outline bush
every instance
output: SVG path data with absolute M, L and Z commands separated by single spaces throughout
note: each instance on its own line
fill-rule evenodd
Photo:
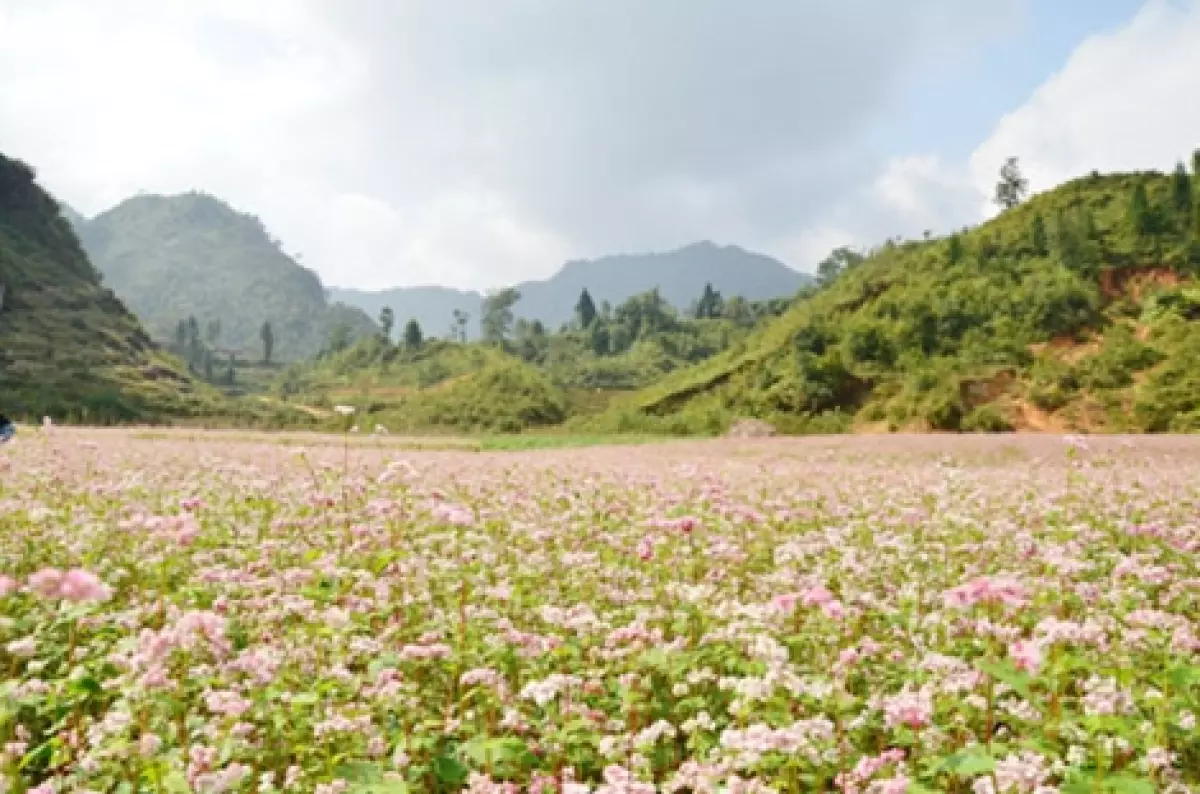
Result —
M 968 432 L 995 433 L 1012 431 L 1013 427 L 994 404 L 985 404 L 975 408 L 962 420 L 961 429 Z

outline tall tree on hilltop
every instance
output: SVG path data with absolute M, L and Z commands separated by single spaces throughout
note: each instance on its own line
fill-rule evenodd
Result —
M 1173 172 L 1171 181 L 1172 187 L 1172 200 L 1175 210 L 1181 219 L 1184 226 L 1191 220 L 1193 204 L 1193 190 L 1192 179 L 1181 161 Z
M 405 346 L 411 350 L 417 350 L 423 345 L 423 333 L 421 327 L 416 319 L 409 319 L 404 330 L 404 336 Z
M 274 346 L 274 335 L 272 326 L 270 321 L 265 321 L 260 328 L 260 337 L 263 347 L 263 357 L 262 362 L 270 365 Z
M 596 306 L 586 287 L 582 290 L 575 309 L 576 314 L 583 329 L 589 328 L 595 320 L 597 315 L 597 311 Z
M 390 306 L 385 306 L 380 310 L 379 323 L 381 327 L 381 337 L 384 342 L 391 342 L 391 335 L 395 321 L 395 316 L 393 310 Z
M 188 328 L 186 320 L 180 319 L 176 327 L 175 340 L 176 353 L 181 356 L 184 356 L 186 351 L 188 338 Z
M 1194 176 L 1200 177 L 1200 149 L 1196 149 L 1193 154 L 1192 159 L 1192 172 Z M 1198 182 L 1198 187 L 1200 187 L 1200 182 Z
M 1028 190 L 1028 182 L 1023 176 L 1019 167 L 1018 158 L 1010 156 L 1000 170 L 1000 179 L 996 185 L 994 200 L 1001 208 L 1007 210 L 1018 206 L 1026 197 Z
M 511 332 L 514 319 L 513 307 L 520 299 L 521 295 L 516 289 L 509 287 L 500 290 L 486 297 L 481 306 L 481 330 L 484 340 L 492 342 L 501 342 L 507 338 Z

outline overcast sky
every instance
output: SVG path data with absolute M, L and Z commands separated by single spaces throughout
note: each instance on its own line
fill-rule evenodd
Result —
M 995 173 L 1007 154 L 1019 155 L 1036 190 L 1094 168 L 1169 168 L 1200 142 L 1200 0 L 991 0 L 391 0 L 0 0 L 0 151 L 30 161 L 55 195 L 90 216 L 140 191 L 171 193 L 200 188 L 256 215 L 330 285 L 372 288 L 429 283 L 484 288 L 551 274 L 567 258 L 672 248 L 704 238 L 760 250 L 807 271 L 834 245 L 867 246 L 890 236 L 944 230 L 983 218 Z

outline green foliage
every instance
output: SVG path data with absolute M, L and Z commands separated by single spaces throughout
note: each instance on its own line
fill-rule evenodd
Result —
M 424 339 L 422 330 L 418 322 L 414 319 L 409 319 L 405 326 L 404 333 L 404 342 L 406 347 L 410 350 L 420 350 Z
M 597 308 L 591 296 L 585 287 L 581 293 L 575 308 L 576 316 L 582 329 L 588 329 L 597 317 Z
M 490 365 L 478 372 L 448 383 L 445 387 L 414 392 L 402 398 L 396 406 L 378 414 L 380 420 L 391 429 L 408 429 L 441 428 L 469 432 L 519 432 L 527 429 L 551 426 L 562 423 L 567 416 L 566 395 L 533 367 L 515 360 L 507 360 Z
M 513 306 L 520 300 L 521 294 L 513 288 L 504 288 L 486 297 L 481 305 L 481 330 L 484 341 L 493 342 L 502 342 L 509 337 L 514 320 Z
M 717 405 L 729 415 L 766 416 L 772 412 L 809 417 L 832 410 L 894 427 L 917 426 L 951 430 L 1002 430 L 1020 417 L 1019 400 L 1028 400 L 1043 411 L 1063 413 L 1064 421 L 1115 422 L 1116 416 L 1127 429 L 1180 427 L 1195 408 L 1188 395 L 1187 353 L 1180 333 L 1143 340 L 1126 317 L 1154 323 L 1167 315 L 1186 326 L 1200 318 L 1200 293 L 1190 280 L 1192 233 L 1169 209 L 1176 177 L 1154 173 L 1085 177 L 1018 204 L 983 226 L 936 240 L 885 245 L 791 307 L 781 319 L 757 329 L 742 343 L 693 367 L 674 372 L 631 398 L 618 400 L 601 423 L 635 425 L 638 413 L 660 423 Z M 1185 279 L 1178 288 L 1145 290 L 1162 279 Z M 1018 171 L 1008 183 L 1007 197 L 1018 196 Z M 1089 407 L 1100 405 L 1104 418 Z

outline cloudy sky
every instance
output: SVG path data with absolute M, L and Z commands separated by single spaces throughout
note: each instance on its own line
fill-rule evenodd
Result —
M 0 151 L 28 160 L 55 195 L 91 216 L 136 193 L 204 189 L 257 216 L 330 285 L 371 288 L 431 283 L 482 288 L 550 274 L 567 258 L 673 248 L 703 238 L 762 250 L 806 271 L 836 244 L 866 246 L 892 236 L 944 230 L 983 218 L 995 174 L 1006 155 L 1019 155 L 1035 190 L 1095 168 L 1168 168 L 1200 144 L 1200 0 L 904 0 L 102 0 L 0 0 Z

